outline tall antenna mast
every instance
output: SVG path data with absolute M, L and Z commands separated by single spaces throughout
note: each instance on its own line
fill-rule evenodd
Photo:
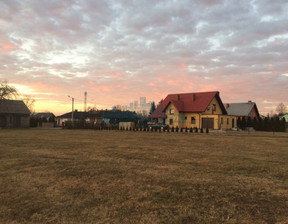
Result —
M 84 112 L 86 112 L 87 100 L 87 91 L 85 91 L 84 94 Z

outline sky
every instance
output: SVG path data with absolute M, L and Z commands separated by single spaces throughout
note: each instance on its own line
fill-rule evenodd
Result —
M 75 98 L 75 109 L 84 110 L 84 92 L 87 91 L 87 107 L 95 107 L 99 109 L 110 108 L 114 105 L 127 105 L 145 95 L 148 101 L 153 101 L 157 103 L 171 93 L 181 93 L 211 91 L 219 91 L 223 103 L 247 102 L 249 100 L 256 102 L 260 113 L 264 115 L 273 112 L 279 103 L 288 104 L 288 0 L 127 0 L 0 0 L 0 81 L 6 81 L 17 88 L 20 93 L 31 96 L 35 101 L 34 108 L 36 112 L 52 112 L 57 115 L 71 111 L 72 100 L 68 96 Z

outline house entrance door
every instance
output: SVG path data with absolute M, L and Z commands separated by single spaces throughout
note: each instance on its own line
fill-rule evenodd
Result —
M 214 118 L 202 118 L 202 128 L 205 128 L 214 129 Z

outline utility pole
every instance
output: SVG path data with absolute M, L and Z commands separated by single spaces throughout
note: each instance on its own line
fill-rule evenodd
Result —
M 72 127 L 74 127 L 74 98 L 68 95 L 68 97 L 72 99 L 72 113 L 71 117 L 72 121 Z
M 84 94 L 84 112 L 86 112 L 87 102 L 87 91 L 85 91 Z

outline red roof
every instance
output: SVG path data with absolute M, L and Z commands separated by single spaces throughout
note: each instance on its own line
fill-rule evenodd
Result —
M 199 113 L 206 111 L 208 105 L 209 105 L 215 96 L 223 112 L 223 114 L 227 114 L 224 106 L 219 96 L 219 92 L 217 91 L 213 91 L 215 92 L 207 92 L 189 93 L 173 94 L 169 94 L 160 104 L 156 109 L 150 116 L 152 118 L 164 118 L 166 117 L 165 110 L 169 105 L 171 103 L 174 105 L 178 112 L 182 112 Z

